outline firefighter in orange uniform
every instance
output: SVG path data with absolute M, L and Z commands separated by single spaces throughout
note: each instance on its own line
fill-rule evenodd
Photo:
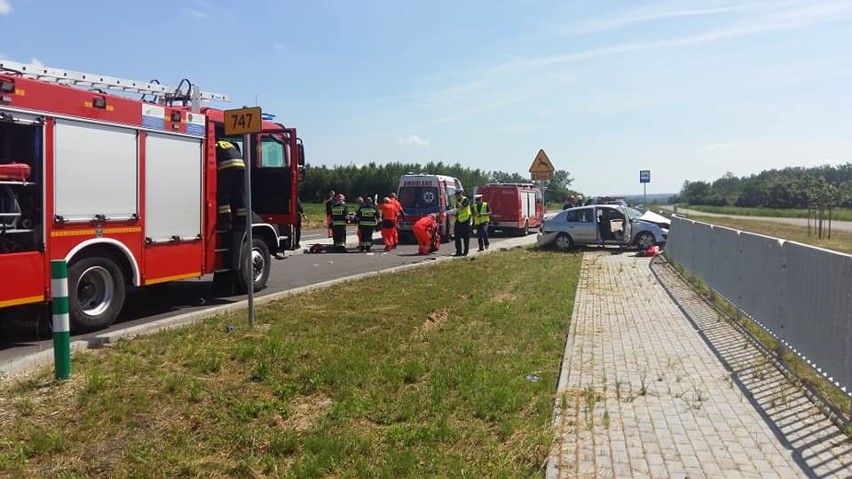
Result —
M 217 176 L 217 202 L 218 206 L 217 229 L 224 231 L 232 228 L 239 229 L 244 229 L 247 211 L 245 207 L 244 196 L 245 163 L 240 152 L 235 145 L 227 141 L 221 140 L 216 142 Z
M 413 226 L 413 232 L 418 244 L 418 254 L 423 255 L 427 255 L 438 250 L 440 245 L 440 240 L 437 233 L 438 227 L 435 214 L 430 214 L 419 219 Z

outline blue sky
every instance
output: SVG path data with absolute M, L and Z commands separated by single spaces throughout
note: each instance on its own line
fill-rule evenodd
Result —
M 570 171 L 576 188 L 591 195 L 641 193 L 638 170 L 652 170 L 648 193 L 677 192 L 685 180 L 714 180 L 728 171 L 741 176 L 771 168 L 852 162 L 852 0 L 689 1 L 513 1 L 245 0 L 241 2 L 217 0 L 126 1 L 0 0 L 0 25 L 7 41 L 0 45 L 0 56 L 6 59 L 94 73 L 174 84 L 186 76 L 206 89 L 231 95 L 233 102 L 216 106 L 227 108 L 258 104 L 285 124 L 297 127 L 312 165 L 442 161 L 482 169 L 525 173 L 539 148 L 543 148 L 557 168 Z

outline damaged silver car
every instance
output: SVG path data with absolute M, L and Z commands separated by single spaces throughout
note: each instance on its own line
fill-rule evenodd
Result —
M 537 239 L 539 247 L 555 246 L 559 250 L 569 250 L 578 245 L 594 245 L 633 246 L 643 250 L 653 245 L 663 245 L 667 239 L 670 222 L 667 218 L 649 211 L 644 213 L 629 207 L 617 205 L 592 205 L 563 210 L 552 217 L 546 218 Z

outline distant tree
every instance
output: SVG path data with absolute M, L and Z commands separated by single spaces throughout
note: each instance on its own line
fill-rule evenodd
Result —
M 508 173 L 500 171 L 493 171 L 488 173 L 488 177 L 490 178 L 489 182 L 506 183 L 526 183 L 530 182 L 530 178 L 526 178 L 515 172 L 511 173 Z
M 710 195 L 710 189 L 711 187 L 709 183 L 702 181 L 694 181 L 696 182 L 685 181 L 681 191 L 679 195 L 682 201 L 688 204 L 697 205 L 707 204 L 707 201 Z

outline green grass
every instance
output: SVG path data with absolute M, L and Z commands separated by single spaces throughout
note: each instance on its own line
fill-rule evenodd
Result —
M 325 228 L 326 226 L 325 219 L 326 221 L 325 207 L 325 203 L 303 203 L 303 206 L 307 219 L 303 221 L 303 229 L 314 229 Z
M 721 207 L 717 206 L 697 205 L 681 205 L 682 207 L 708 213 L 731 215 L 744 216 L 778 217 L 793 218 L 808 218 L 808 210 L 802 209 L 785 209 L 763 208 L 748 208 L 732 206 L 727 206 Z M 852 209 L 837 208 L 832 210 L 832 220 L 852 221 Z M 825 211 L 825 219 L 827 222 L 829 212 Z
M 287 299 L 257 309 L 257 328 L 247 328 L 245 315 L 212 318 L 200 325 L 115 344 L 102 350 L 74 355 L 72 381 L 55 384 L 48 375 L 0 389 L 0 476 L 29 477 L 438 477 L 540 477 L 553 438 L 550 424 L 558 374 L 582 256 L 533 250 L 514 250 L 384 276 Z M 542 378 L 534 383 L 526 378 L 533 372 Z

